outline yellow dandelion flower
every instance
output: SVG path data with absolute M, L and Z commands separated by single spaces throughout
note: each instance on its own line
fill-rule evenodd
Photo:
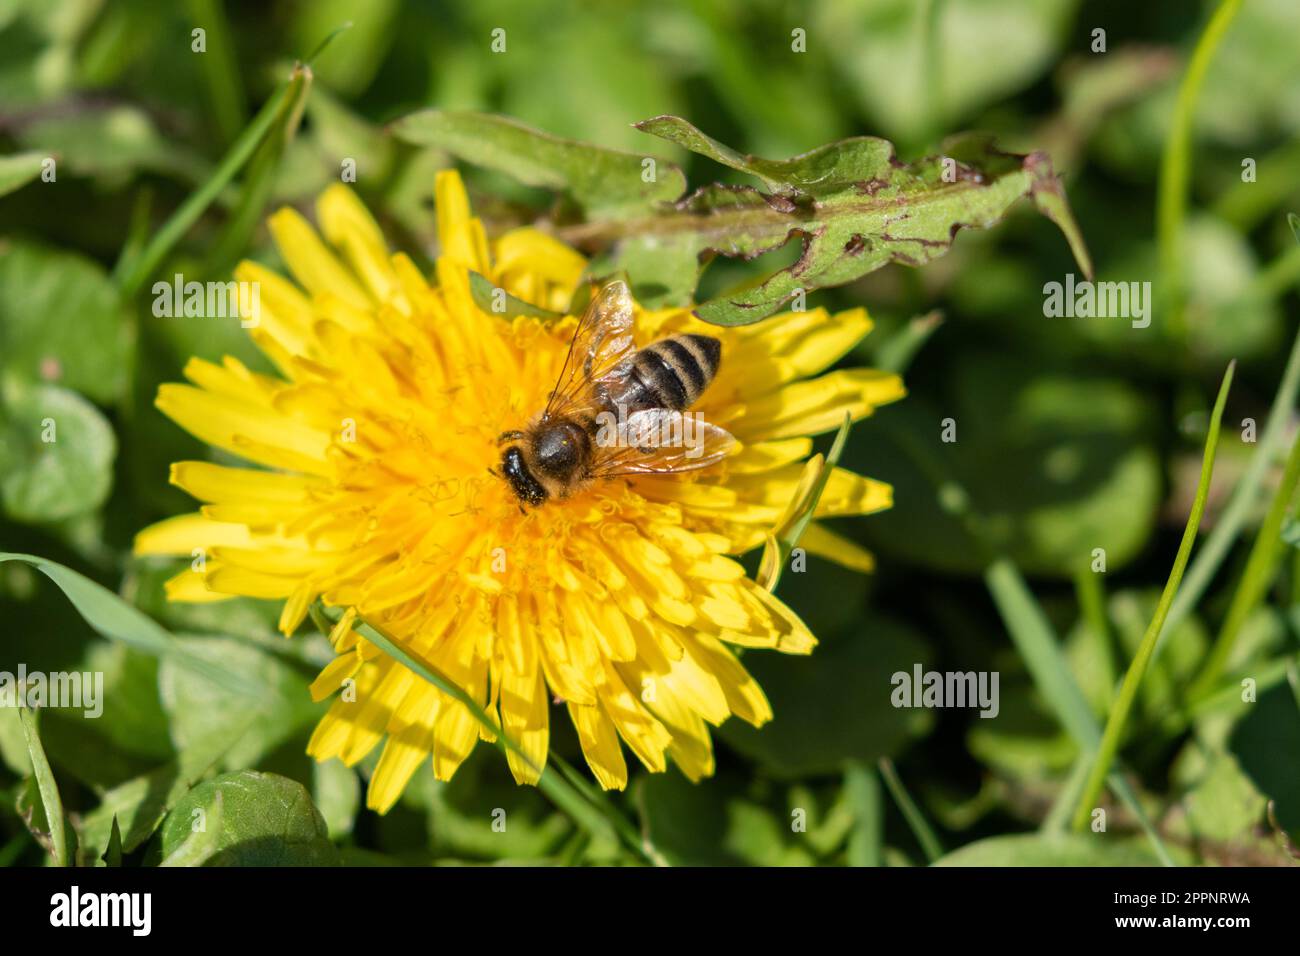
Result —
M 188 362 L 185 383 L 161 386 L 156 406 L 199 439 L 260 467 L 235 468 L 196 460 L 174 464 L 170 480 L 202 503 L 199 512 L 162 521 L 137 535 L 137 554 L 208 555 L 201 573 L 186 570 L 167 583 L 172 600 L 215 601 L 239 595 L 284 600 L 280 630 L 292 634 L 316 599 L 344 611 L 331 636 L 337 655 L 312 684 L 317 700 L 339 694 L 310 740 L 309 754 L 354 765 L 382 742 L 367 805 L 382 812 L 392 806 L 416 768 L 430 757 L 437 778 L 449 779 L 485 733 L 469 711 L 354 632 L 357 618 L 379 625 L 409 650 L 443 670 L 494 716 L 525 756 L 509 754 L 509 767 L 520 783 L 534 783 L 547 758 L 552 696 L 567 706 L 587 761 L 602 788 L 622 788 L 628 776 L 622 743 L 652 772 L 672 761 L 693 781 L 713 772 L 710 729 L 733 715 L 758 726 L 773 716 L 766 698 L 731 648 L 809 653 L 816 640 L 790 608 L 746 576 L 734 556 L 763 542 L 797 492 L 814 436 L 904 395 L 898 376 L 861 368 L 825 372 L 871 329 L 865 311 L 791 313 L 743 329 L 707 326 L 684 309 L 637 310 L 634 329 L 640 345 L 677 332 L 701 331 L 722 340 L 722 366 L 694 409 L 738 438 L 739 451 L 718 465 L 692 473 L 596 481 L 571 497 L 522 511 L 505 482 L 487 471 L 501 458 L 496 438 L 542 409 L 561 369 L 576 320 L 505 319 L 479 310 L 471 295 L 471 269 L 520 299 L 563 312 L 587 264 L 580 255 L 536 229 L 517 229 L 490 244 L 455 172 L 445 172 L 435 186 L 441 255 L 431 282 L 403 254 L 390 255 L 375 221 L 347 187 L 333 185 L 318 199 L 318 232 L 291 208 L 274 213 L 269 227 L 295 283 L 249 261 L 238 266 L 236 279 L 260 285 L 260 310 L 250 334 L 280 375 L 258 374 L 234 359 Z M 817 518 L 866 514 L 890 506 L 889 486 L 836 468 L 816 509 Z M 870 555 L 813 521 L 801 543 L 810 551 L 865 571 Z

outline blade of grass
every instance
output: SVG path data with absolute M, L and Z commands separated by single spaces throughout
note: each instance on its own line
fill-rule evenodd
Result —
M 28 751 L 46 819 L 49 824 L 54 865 L 60 867 L 68 867 L 68 849 L 63 808 L 60 795 L 49 763 L 40 740 L 35 714 L 28 707 L 21 707 L 19 715 Z
M 339 36 L 353 28 L 354 22 L 350 20 L 344 22 L 327 34 L 312 52 L 305 58 L 304 62 L 309 66 L 315 62 L 319 57 Z
M 1202 468 L 1195 498 L 1174 563 L 1152 619 L 1126 674 L 1117 699 L 1111 709 L 1094 765 L 1079 801 L 1073 822 L 1076 832 L 1084 829 L 1116 756 L 1126 723 L 1189 559 L 1203 513 L 1212 475 L 1223 413 L 1235 369 L 1235 361 L 1228 364 L 1213 410 L 1203 456 Z
M 850 761 L 845 769 L 843 785 L 850 805 L 853 809 L 854 823 L 848 840 L 847 861 L 850 867 L 877 867 L 882 864 L 883 812 L 879 780 L 868 767 L 857 761 Z
M 610 806 L 595 804 L 562 775 L 566 765 L 558 764 L 559 769 L 539 769 L 516 743 L 504 733 L 497 723 L 477 701 L 437 667 L 401 647 L 393 637 L 377 625 L 358 618 L 352 628 L 395 660 L 466 707 L 470 714 L 491 733 L 494 745 L 503 751 L 510 751 L 540 771 L 538 786 L 558 807 L 598 839 L 617 838 L 647 862 L 655 862 L 647 854 L 634 827 Z
M 1163 151 L 1157 193 L 1157 243 L 1160 275 L 1165 292 L 1165 302 L 1169 317 L 1169 331 L 1180 338 L 1184 330 L 1183 302 L 1184 296 L 1183 282 L 1184 252 L 1183 232 L 1189 188 L 1191 160 L 1191 131 L 1197 99 L 1209 65 L 1223 37 L 1242 6 L 1242 0 L 1222 0 L 1199 39 L 1179 87 L 1170 131 Z
M 1284 546 L 1281 531 L 1300 481 L 1300 440 L 1296 440 L 1289 453 L 1282 478 L 1258 532 L 1218 635 L 1197 676 L 1188 689 L 1186 695 L 1189 701 L 1194 701 L 1211 692 L 1231 654 L 1236 641 L 1246 621 L 1264 596 L 1277 571 Z
M 1247 469 L 1237 483 L 1227 505 L 1189 568 L 1166 623 L 1165 633 L 1173 632 L 1197 604 L 1237 538 L 1254 506 L 1265 474 L 1282 445 L 1300 393 L 1300 331 L 1296 332 L 1279 387 L 1270 406 L 1269 417 Z M 1286 218 L 1300 245 L 1300 218 L 1291 212 Z M 1158 640 L 1156 651 L 1157 658 L 1165 643 Z
M 521 315 L 551 321 L 560 319 L 562 314 L 533 304 L 510 294 L 477 271 L 470 270 L 469 275 L 471 296 L 480 310 L 490 315 L 498 315 L 506 320 Z M 500 309 L 497 302 L 498 294 L 502 297 L 500 301 Z
M 883 756 L 878 762 L 880 773 L 891 795 L 924 852 L 928 862 L 932 863 L 943 855 L 942 845 L 906 789 L 898 775 L 891 760 Z

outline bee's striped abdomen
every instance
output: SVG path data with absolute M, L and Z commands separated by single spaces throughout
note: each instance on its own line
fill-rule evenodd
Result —
M 633 384 L 625 398 L 626 405 L 637 407 L 659 407 L 681 411 L 691 406 L 713 379 L 719 364 L 721 344 L 716 338 L 694 334 L 682 334 L 658 341 L 637 353 L 633 361 Z

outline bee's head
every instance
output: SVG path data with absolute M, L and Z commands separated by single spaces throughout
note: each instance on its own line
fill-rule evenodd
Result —
M 512 445 L 504 449 L 501 460 L 501 474 L 521 503 L 534 506 L 541 505 L 547 498 L 547 491 L 533 476 L 528 468 L 522 451 L 518 445 Z

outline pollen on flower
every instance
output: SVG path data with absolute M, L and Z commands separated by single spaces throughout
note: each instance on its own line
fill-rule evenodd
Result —
M 502 432 L 521 428 L 544 407 L 565 359 L 575 320 L 506 319 L 479 309 L 470 292 L 470 271 L 480 273 L 519 299 L 564 312 L 587 264 L 579 255 L 536 229 L 515 230 L 490 245 L 455 173 L 442 173 L 435 184 L 441 256 L 427 279 L 404 254 L 390 255 L 375 221 L 346 186 L 331 186 L 317 203 L 318 232 L 292 209 L 275 213 L 269 225 L 294 281 L 248 262 L 235 275 L 261 287 L 260 321 L 248 332 L 279 373 L 265 376 L 228 357 L 220 365 L 192 359 L 184 371 L 190 384 L 162 386 L 156 405 L 202 441 L 247 460 L 249 468 L 180 461 L 171 480 L 202 503 L 198 512 L 162 521 L 137 535 L 138 554 L 209 555 L 200 572 L 188 567 L 168 584 L 173 600 L 210 601 L 241 595 L 282 600 L 281 630 L 293 634 L 315 600 L 342 613 L 329 636 L 337 655 L 311 686 L 316 699 L 335 698 L 308 745 L 313 757 L 355 763 L 382 744 L 367 803 L 384 812 L 424 760 L 448 780 L 486 732 L 470 712 L 356 633 L 357 620 L 371 622 L 449 676 L 493 715 L 523 753 L 507 758 L 516 780 L 532 784 L 546 762 L 553 697 L 567 708 L 591 770 L 603 788 L 623 788 L 628 776 L 624 747 L 653 772 L 673 762 L 692 780 L 714 770 L 709 728 L 733 716 L 759 726 L 772 716 L 767 701 L 734 652 L 739 647 L 808 654 L 816 640 L 790 608 L 747 577 L 734 556 L 761 543 L 795 496 L 814 436 L 904 395 L 899 377 L 862 368 L 825 372 L 871 329 L 865 311 L 789 313 L 743 329 L 708 327 L 682 309 L 636 311 L 635 340 L 642 345 L 685 331 L 717 337 L 726 360 L 692 409 L 731 432 L 740 446 L 725 462 L 696 472 L 602 480 L 539 507 L 524 508 L 496 470 Z M 888 486 L 836 468 L 815 517 L 858 515 L 889 507 Z M 870 561 L 860 548 L 814 520 L 801 543 L 808 550 L 859 569 Z

